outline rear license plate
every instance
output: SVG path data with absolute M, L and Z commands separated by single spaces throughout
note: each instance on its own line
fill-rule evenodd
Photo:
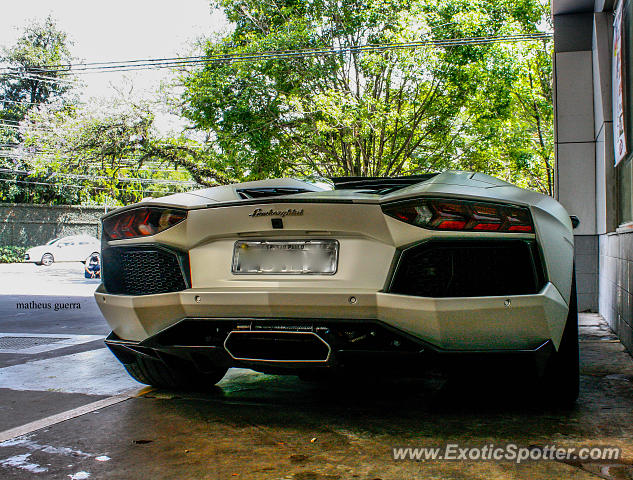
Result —
M 335 240 L 308 240 L 304 241 L 237 241 L 234 246 L 232 269 L 232 274 L 310 274 L 333 275 L 337 270 L 339 243 Z

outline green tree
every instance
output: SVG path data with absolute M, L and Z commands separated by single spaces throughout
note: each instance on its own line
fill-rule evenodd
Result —
M 71 43 L 66 33 L 58 29 L 53 19 L 49 16 L 42 22 L 35 22 L 27 26 L 15 45 L 10 48 L 4 50 L 1 60 L 4 67 L 0 76 L 0 88 L 2 109 L 0 115 L 2 119 L 7 120 L 19 121 L 23 119 L 27 111 L 37 105 L 51 101 L 62 96 L 72 88 L 72 82 L 66 75 L 69 67 L 62 66 L 71 62 L 72 58 L 69 48 Z
M 521 68 L 521 74 L 512 91 L 516 108 L 514 132 L 521 132 L 524 140 L 522 144 L 524 163 L 520 164 L 521 171 L 525 173 L 527 186 L 553 196 L 554 176 L 554 136 L 553 127 L 554 123 L 552 89 L 552 66 L 553 46 L 551 42 L 544 42 L 536 48 L 532 48 L 522 57 Z
M 62 107 L 46 106 L 30 111 L 22 123 L 24 138 L 20 148 L 16 149 L 14 159 L 19 160 L 20 167 L 4 173 L 0 187 L 4 201 L 36 203 L 121 205 L 138 201 L 147 196 L 156 196 L 188 190 L 196 187 L 191 178 L 202 178 L 212 184 L 209 170 L 198 171 L 192 176 L 187 170 L 191 157 L 201 154 L 195 144 L 180 137 L 173 138 L 160 135 L 154 125 L 155 121 L 151 106 L 145 103 L 133 103 L 124 99 L 109 99 Z M 173 165 L 183 166 L 178 172 L 174 170 Z
M 0 167 L 4 173 L 0 179 L 0 199 L 7 201 L 28 201 L 46 190 L 35 184 L 28 184 L 10 175 L 6 175 L 7 171 L 27 171 L 31 166 L 23 161 L 24 145 L 21 144 L 25 127 L 20 125 L 27 115 L 38 107 L 60 99 L 75 101 L 70 95 L 76 85 L 65 75 L 67 67 L 50 67 L 69 63 L 72 59 L 69 49 L 70 43 L 66 34 L 57 27 L 50 16 L 41 22 L 34 22 L 27 26 L 14 46 L 3 49 L 0 59 L 0 135 Z
M 428 39 L 440 40 L 535 32 L 544 15 L 538 0 L 448 0 L 443 2 L 372 0 L 256 2 L 252 0 L 222 0 L 220 4 L 236 28 L 224 39 L 209 41 L 206 48 L 207 56 L 225 56 L 226 60 L 210 62 L 202 69 L 184 78 L 183 114 L 199 129 L 207 131 L 216 148 L 215 169 L 229 168 L 234 177 L 259 178 L 290 173 L 309 175 L 395 175 L 453 168 L 471 169 L 500 175 L 513 180 L 522 176 L 521 167 L 525 154 L 507 148 L 508 131 L 520 131 L 513 119 L 522 90 L 516 87 L 524 75 L 515 49 L 502 44 L 471 44 L 368 51 L 358 51 L 352 47 L 363 44 L 382 45 Z M 312 50 L 329 48 L 340 51 L 334 55 L 298 55 L 241 61 L 229 58 L 263 51 Z

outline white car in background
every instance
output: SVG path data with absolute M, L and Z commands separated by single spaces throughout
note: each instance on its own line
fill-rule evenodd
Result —
M 30 263 L 34 263 L 38 265 L 50 266 L 53 262 L 72 262 L 79 261 L 83 262 L 93 254 L 99 254 L 100 250 L 100 242 L 97 238 L 87 235 L 75 235 L 52 240 L 46 244 L 28 249 L 25 254 L 24 261 Z

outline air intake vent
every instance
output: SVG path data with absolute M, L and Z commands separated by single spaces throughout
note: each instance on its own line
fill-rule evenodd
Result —
M 236 192 L 242 199 L 252 199 L 272 197 L 289 195 L 310 192 L 311 190 L 301 188 L 283 187 L 276 187 L 268 188 L 263 187 L 259 188 L 251 188 L 237 189 Z
M 158 246 L 136 246 L 134 247 L 113 247 L 104 249 L 102 253 L 104 285 L 109 294 L 146 295 L 180 291 L 189 287 L 189 264 L 187 255 L 173 250 Z
M 398 294 L 439 298 L 444 297 L 471 297 L 534 294 L 539 292 L 545 283 L 539 255 L 534 242 L 521 240 L 495 241 L 432 241 L 405 250 L 400 257 L 389 291 Z
M 415 175 L 400 177 L 331 177 L 330 179 L 334 184 L 335 190 L 350 190 L 350 189 L 363 191 L 363 193 L 371 193 L 384 195 L 400 189 L 426 181 L 437 175 L 435 172 L 430 174 Z

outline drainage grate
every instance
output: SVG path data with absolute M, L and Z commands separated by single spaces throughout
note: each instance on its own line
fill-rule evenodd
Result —
M 68 340 L 68 337 L 30 337 L 6 336 L 4 337 L 0 337 L 0 350 L 19 350 L 56 343 L 64 340 Z

